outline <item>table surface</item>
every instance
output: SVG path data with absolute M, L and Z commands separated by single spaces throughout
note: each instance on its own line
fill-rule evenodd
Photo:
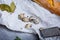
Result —
M 24 33 L 11 31 L 6 28 L 2 26 L 0 26 L 0 40 L 14 40 L 16 37 L 17 36 L 23 40 L 39 40 L 37 35 L 33 34 Z

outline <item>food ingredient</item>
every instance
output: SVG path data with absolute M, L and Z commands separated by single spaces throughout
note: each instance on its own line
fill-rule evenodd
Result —
M 0 10 L 5 11 L 12 13 L 14 12 L 16 7 L 13 1 L 10 5 L 10 6 L 6 4 L 0 4 Z

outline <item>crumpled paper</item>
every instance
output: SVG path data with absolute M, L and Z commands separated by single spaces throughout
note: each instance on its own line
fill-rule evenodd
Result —
M 5 11 L 2 11 L 0 10 L 0 14 L 3 15 L 0 17 L 2 21 L 0 23 L 3 24 L 7 26 L 7 28 L 9 28 L 10 30 L 21 31 L 23 32 L 33 33 L 33 30 L 27 29 L 25 28 L 25 26 L 27 23 L 22 22 L 21 20 L 18 19 L 18 16 L 20 13 L 25 13 L 26 16 L 34 16 L 40 19 L 40 23 L 36 25 L 32 23 L 32 29 L 34 29 L 38 35 L 40 35 L 39 30 L 40 28 L 46 29 L 47 28 L 55 27 L 57 26 L 60 27 L 60 17 L 54 14 L 53 14 L 44 8 L 38 5 L 39 5 L 31 1 L 31 0 L 0 0 L 0 3 L 4 3 L 9 5 L 11 2 L 14 1 L 15 4 L 16 6 L 15 12 L 11 14 Z M 41 37 L 41 36 L 38 36 Z M 29 23 L 29 22 L 28 22 Z M 22 29 L 21 29 L 22 28 Z

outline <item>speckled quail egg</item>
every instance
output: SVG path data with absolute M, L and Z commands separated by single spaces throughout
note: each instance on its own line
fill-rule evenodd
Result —
M 23 19 L 24 18 L 24 14 L 22 13 L 19 15 L 18 16 L 19 19 Z
M 31 16 L 29 19 L 30 23 L 31 22 L 36 18 L 32 16 Z
M 26 23 L 25 28 L 31 28 L 32 26 L 32 24 L 27 24 Z
M 29 18 L 28 17 L 24 17 L 22 20 L 22 21 L 27 22 L 29 22 Z
M 39 19 L 34 19 L 33 22 L 35 24 L 39 24 Z
M 39 24 L 39 19 L 33 16 L 32 15 L 29 19 L 29 21 L 34 23 L 35 24 Z

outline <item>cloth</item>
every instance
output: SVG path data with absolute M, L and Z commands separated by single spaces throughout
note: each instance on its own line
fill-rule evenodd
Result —
M 37 35 L 25 33 L 17 32 L 9 30 L 5 27 L 3 25 L 2 27 L 0 23 L 0 40 L 15 40 L 17 36 L 18 37 L 22 39 L 20 40 L 39 40 Z
M 21 13 L 25 13 L 26 16 L 34 16 L 39 18 L 40 19 L 40 23 L 36 25 L 32 23 L 30 24 L 32 24 L 32 28 L 36 31 L 36 34 L 37 32 L 40 38 L 41 38 L 39 31 L 40 28 L 44 28 L 43 29 L 47 28 L 56 27 L 56 26 L 60 27 L 60 21 L 59 23 L 60 19 L 60 16 L 58 16 L 49 12 L 49 11 L 35 3 L 30 0 L 3 0 L 2 3 L 4 3 L 10 5 L 11 2 L 14 1 L 14 2 L 16 6 L 15 12 L 11 14 L 5 11 L 1 11 L 0 9 L 0 14 L 2 14 L 1 19 L 2 17 L 2 24 L 6 25 L 8 29 L 9 27 L 10 30 L 21 31 L 26 32 L 33 33 L 33 30 L 27 29 L 26 30 L 25 26 L 27 23 L 25 23 L 18 19 L 18 15 Z M 27 22 L 29 23 L 31 22 Z M 22 28 L 24 29 L 21 29 Z

